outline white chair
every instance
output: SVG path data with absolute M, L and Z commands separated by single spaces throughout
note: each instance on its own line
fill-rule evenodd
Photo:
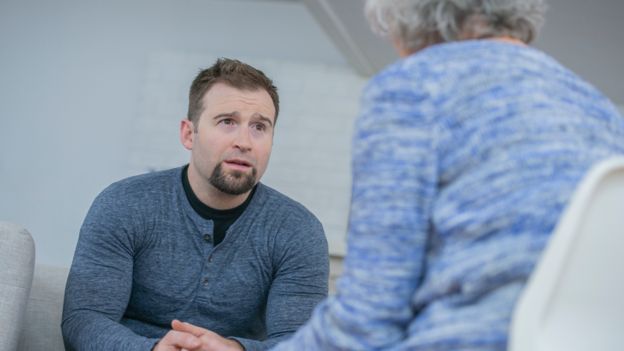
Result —
M 590 170 L 578 187 L 562 216 L 515 309 L 510 330 L 509 351 L 624 351 L 624 158 L 616 158 L 601 162 Z

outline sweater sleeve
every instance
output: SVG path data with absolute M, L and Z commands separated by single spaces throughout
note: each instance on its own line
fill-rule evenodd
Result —
M 437 164 L 435 150 L 435 132 L 429 114 L 432 109 L 427 94 L 418 91 L 405 75 L 385 72 L 370 82 L 364 94 L 361 115 L 357 122 L 353 146 L 353 183 L 348 236 L 348 252 L 344 262 L 343 274 L 337 284 L 337 294 L 317 307 L 310 321 L 289 340 L 278 345 L 274 350 L 363 350 L 384 349 L 405 339 L 407 325 L 413 317 L 410 301 L 422 275 L 432 201 L 436 190 Z
M 145 338 L 134 333 L 120 323 L 129 300 L 132 284 L 133 260 L 133 244 L 130 238 L 132 231 L 130 210 L 120 202 L 120 196 L 115 196 L 110 188 L 101 193 L 93 203 L 83 223 L 66 287 L 62 323 L 62 329 L 66 350 L 151 350 L 157 340 Z
M 274 245 L 272 257 L 274 269 L 273 280 L 268 295 L 265 315 L 267 334 L 267 338 L 263 341 L 240 338 L 235 338 L 247 351 L 256 350 L 266 350 L 290 336 L 309 319 L 316 305 L 327 296 L 328 288 L 329 260 L 327 243 L 321 223 L 310 213 L 297 207 L 281 225 L 280 234 Z

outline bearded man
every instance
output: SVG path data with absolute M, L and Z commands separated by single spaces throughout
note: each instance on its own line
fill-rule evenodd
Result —
M 178 168 L 145 174 L 118 181 L 107 188 L 95 199 L 83 223 L 67 284 L 62 325 L 67 350 L 265 350 L 289 336 L 308 319 L 315 305 L 327 295 L 328 261 L 327 242 L 319 220 L 300 204 L 259 182 L 268 165 L 279 106 L 277 90 L 270 79 L 257 69 L 236 60 L 220 59 L 211 67 L 200 72 L 191 85 L 187 118 L 181 121 L 180 138 L 184 147 L 190 151 L 190 164 Z

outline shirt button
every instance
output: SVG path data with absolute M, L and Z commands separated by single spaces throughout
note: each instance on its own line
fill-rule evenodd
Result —
M 210 243 L 212 242 L 212 238 L 210 234 L 205 234 L 203 237 L 203 238 L 206 242 Z
M 203 285 L 208 285 L 208 278 L 204 278 L 202 282 Z

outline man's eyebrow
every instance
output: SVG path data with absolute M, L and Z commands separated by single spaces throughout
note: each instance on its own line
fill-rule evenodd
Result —
M 239 115 L 240 114 L 236 111 L 232 111 L 234 112 L 229 112 L 217 114 L 218 115 L 213 116 L 213 119 L 216 119 L 224 117 L 238 117 Z
M 271 119 L 258 113 L 257 113 L 252 116 L 258 118 L 262 121 L 265 121 L 267 123 L 271 126 L 273 126 L 273 123 Z

